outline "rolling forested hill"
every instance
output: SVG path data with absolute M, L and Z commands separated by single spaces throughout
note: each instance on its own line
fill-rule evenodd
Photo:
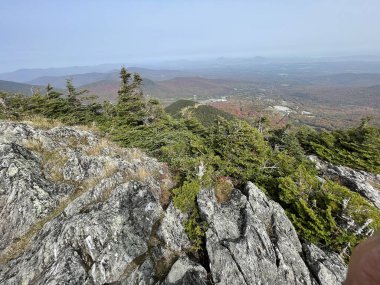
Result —
M 165 111 L 171 115 L 175 118 L 192 118 L 198 120 L 203 126 L 209 127 L 213 125 L 217 120 L 224 119 L 231 122 L 235 117 L 228 113 L 208 105 L 199 104 L 193 101 L 187 100 L 178 100 L 165 108 Z
M 32 93 L 32 89 L 37 87 L 38 86 L 27 84 L 19 83 L 10 81 L 0 80 L 0 91 L 6 92 L 19 93 L 26 95 L 31 95 Z

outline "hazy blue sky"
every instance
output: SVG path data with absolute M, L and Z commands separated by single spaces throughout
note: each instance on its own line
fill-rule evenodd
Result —
M 380 54 L 380 0 L 232 0 L 228 1 L 218 0 L 138 0 L 134 1 L 118 0 L 0 0 L 0 72 L 26 67 L 55 67 L 75 65 L 87 65 L 103 63 L 127 63 L 153 59 L 230 56 L 304 56 Z

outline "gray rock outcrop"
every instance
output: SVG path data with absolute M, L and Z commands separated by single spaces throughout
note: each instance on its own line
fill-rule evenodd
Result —
M 161 285 L 185 285 L 189 284 L 196 285 L 207 285 L 207 274 L 206 270 L 202 266 L 197 263 L 192 261 L 187 257 L 183 256 L 178 259 L 173 265 L 165 280 Z
M 0 135 L 2 139 L 0 145 L 0 237 L 1 241 L 0 264 L 0 284 L 101 284 L 117 282 L 126 278 L 149 257 L 156 229 L 165 213 L 160 202 L 161 195 L 170 180 L 170 175 L 160 163 L 137 150 L 127 150 L 119 148 L 85 131 L 64 127 L 54 128 L 50 130 L 38 130 L 27 125 L 10 123 L 0 123 Z M 170 246 L 163 245 L 164 249 L 170 251 Z
M 328 253 L 323 251 L 316 246 L 312 244 L 308 243 L 303 243 L 303 250 L 306 262 L 311 272 L 318 282 L 320 284 L 342 284 L 346 277 L 346 266 L 342 262 L 340 257 L 335 253 L 330 252 Z
M 373 203 L 373 205 L 380 209 L 380 175 L 376 175 L 360 170 L 355 170 L 348 167 L 343 166 L 339 165 L 333 165 L 329 163 L 323 161 L 319 159 L 315 156 L 309 156 L 309 159 L 315 163 L 317 168 L 321 173 L 323 175 L 333 180 L 337 180 L 351 190 L 357 192 L 368 200 Z
M 250 182 L 243 193 L 237 190 L 232 193 L 230 201 L 221 205 L 217 203 L 213 191 L 204 190 L 199 194 L 198 203 L 201 215 L 208 223 L 209 227 L 206 234 L 206 246 L 210 261 L 213 283 L 218 284 L 322 284 L 341 284 L 342 280 L 330 279 L 323 283 L 315 276 L 314 269 L 310 271 L 311 266 L 315 268 L 322 265 L 321 260 L 305 259 L 301 243 L 292 224 L 286 216 L 284 211 L 279 204 L 268 199 L 263 192 Z M 328 262 L 324 267 L 328 274 L 345 275 L 345 264 L 338 259 L 334 259 L 333 265 L 336 261 L 340 266 L 330 267 Z M 340 272 L 333 273 L 336 269 Z
M 135 149 L 123 149 L 88 131 L 69 127 L 42 128 L 20 123 L 0 122 L 0 284 L 112 284 L 116 285 L 133 284 L 149 285 L 200 284 L 341 284 L 346 268 L 337 255 L 325 252 L 313 245 L 307 244 L 302 245 L 291 223 L 280 206 L 266 197 L 262 191 L 250 182 L 244 191 L 234 190 L 229 201 L 219 204 L 212 190 L 201 190 L 197 200 L 201 217 L 208 225 L 205 241 L 203 260 L 189 253 L 191 244 L 185 232 L 183 224 L 187 217 L 173 206 L 168 200 L 168 191 L 173 185 L 168 169 L 165 165 Z

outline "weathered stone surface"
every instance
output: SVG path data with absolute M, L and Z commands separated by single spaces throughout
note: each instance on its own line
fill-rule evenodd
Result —
M 305 256 L 305 261 L 312 273 L 316 278 L 319 284 L 341 284 L 345 281 L 347 270 L 346 266 L 341 259 L 336 253 L 322 251 L 321 249 L 314 245 L 309 243 L 303 243 L 303 249 Z
M 358 171 L 342 166 L 332 166 L 327 169 L 327 175 L 332 178 L 338 180 L 353 191 L 357 192 L 370 201 L 378 208 L 380 209 L 380 189 L 375 188 L 370 182 L 375 182 L 378 186 L 380 182 L 375 175 L 372 175 L 363 171 Z
M 1 210 L 0 215 L 1 219 L 0 226 L 0 251 L 6 247 L 16 238 L 26 233 L 31 225 L 35 224 L 37 220 L 46 216 L 51 208 L 57 204 L 59 199 L 63 198 L 65 192 L 70 192 L 70 189 L 63 189 L 66 187 L 60 187 L 44 179 L 39 165 L 40 161 L 32 152 L 15 143 L 8 143 L 4 144 L 0 144 L 0 207 Z M 20 189 L 25 189 L 21 194 Z
M 190 260 L 185 256 L 181 256 L 173 265 L 165 280 L 160 284 L 165 285 L 207 285 L 207 273 L 205 269 L 200 265 Z
M 114 285 L 127 285 L 132 284 L 147 285 L 151 285 L 156 284 L 155 279 L 155 270 L 153 262 L 149 259 L 147 259 L 131 273 L 129 275 L 127 278 L 120 280 L 122 281 L 111 283 Z
M 309 270 L 303 259 L 302 247 L 294 228 L 281 207 L 276 203 L 268 199 L 263 192 L 250 182 L 245 189 L 245 195 L 238 190 L 234 190 L 229 201 L 220 205 L 216 200 L 213 192 L 209 190 L 202 190 L 198 197 L 198 204 L 202 218 L 208 222 L 209 228 L 206 234 L 206 246 L 210 261 L 210 267 L 214 284 L 318 284 Z M 331 282 L 322 284 L 340 284 Z
M 152 234 L 149 243 L 150 248 L 149 253 L 145 258 L 144 263 L 134 269 L 132 273 L 126 279 L 122 279 L 120 284 L 159 284 L 160 280 L 164 280 L 171 271 L 171 276 L 175 276 L 173 267 L 179 256 L 189 249 L 191 245 L 183 227 L 185 216 L 170 203 L 160 223 L 156 232 Z M 179 282 L 182 280 L 187 280 L 187 275 L 182 278 L 179 278 Z M 164 283 L 168 285 L 172 283 Z M 188 268 L 190 273 L 191 268 Z M 177 283 L 180 284 L 185 284 L 187 283 Z
M 178 252 L 183 251 L 187 249 L 191 246 L 190 242 L 186 234 L 184 229 L 183 224 L 186 218 L 184 214 L 174 207 L 173 203 L 170 203 L 169 207 L 166 210 L 165 215 L 161 222 L 161 224 L 157 233 L 158 237 L 165 242 L 166 246 L 172 250 Z
M 321 171 L 322 175 L 326 176 L 331 179 L 337 180 L 351 190 L 357 192 L 370 201 L 375 206 L 380 209 L 380 179 L 379 175 L 375 175 L 361 170 L 355 170 L 348 167 L 342 166 L 338 166 L 322 161 L 315 156 L 309 156 L 309 159 L 316 164 L 317 169 Z
M 101 141 L 93 135 L 83 131 L 62 127 L 47 131 L 34 129 L 27 125 L 7 123 L 0 123 L 0 136 L 7 136 L 7 141 L 0 144 L 0 229 L 1 233 L 0 264 L 0 284 L 101 284 L 114 282 L 125 279 L 135 264 L 142 263 L 148 250 L 152 232 L 164 212 L 159 202 L 160 194 L 160 182 L 153 177 L 161 170 L 161 164 L 135 150 L 124 150 L 111 146 L 98 146 Z M 52 165 L 50 160 L 53 156 L 56 165 Z M 59 176 L 52 170 L 64 175 Z

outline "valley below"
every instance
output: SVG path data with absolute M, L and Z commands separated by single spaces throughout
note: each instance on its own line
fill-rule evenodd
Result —
M 128 68 L 132 72 L 138 72 L 145 79 L 142 88 L 146 96 L 159 99 L 165 107 L 179 99 L 193 100 L 219 108 L 234 115 L 253 121 L 265 116 L 270 119 L 272 128 L 289 123 L 300 125 L 305 124 L 313 127 L 330 129 L 346 127 L 359 122 L 364 117 L 373 117 L 373 124 L 380 125 L 380 63 L 355 60 L 308 61 L 284 62 L 268 59 L 237 61 L 219 59 L 217 67 L 202 66 L 202 62 L 180 67 L 174 64 L 168 66 L 174 69 Z M 30 94 L 36 90 L 43 90 L 48 83 L 60 90 L 65 90 L 66 79 L 70 79 L 77 88 L 88 90 L 90 95 L 95 95 L 100 103 L 106 100 L 116 102 L 119 85 L 119 77 L 117 69 L 109 71 L 111 65 L 90 73 L 85 73 L 92 68 L 82 69 L 84 73 L 70 74 L 70 69 L 62 70 L 67 75 L 47 76 L 49 70 L 15 72 L 7 74 L 0 74 L 0 90 Z M 282 110 L 274 106 L 283 106 L 290 110 Z M 11 79 L 19 82 L 12 85 L 11 81 L 2 81 Z M 45 76 L 38 77 L 39 73 Z

